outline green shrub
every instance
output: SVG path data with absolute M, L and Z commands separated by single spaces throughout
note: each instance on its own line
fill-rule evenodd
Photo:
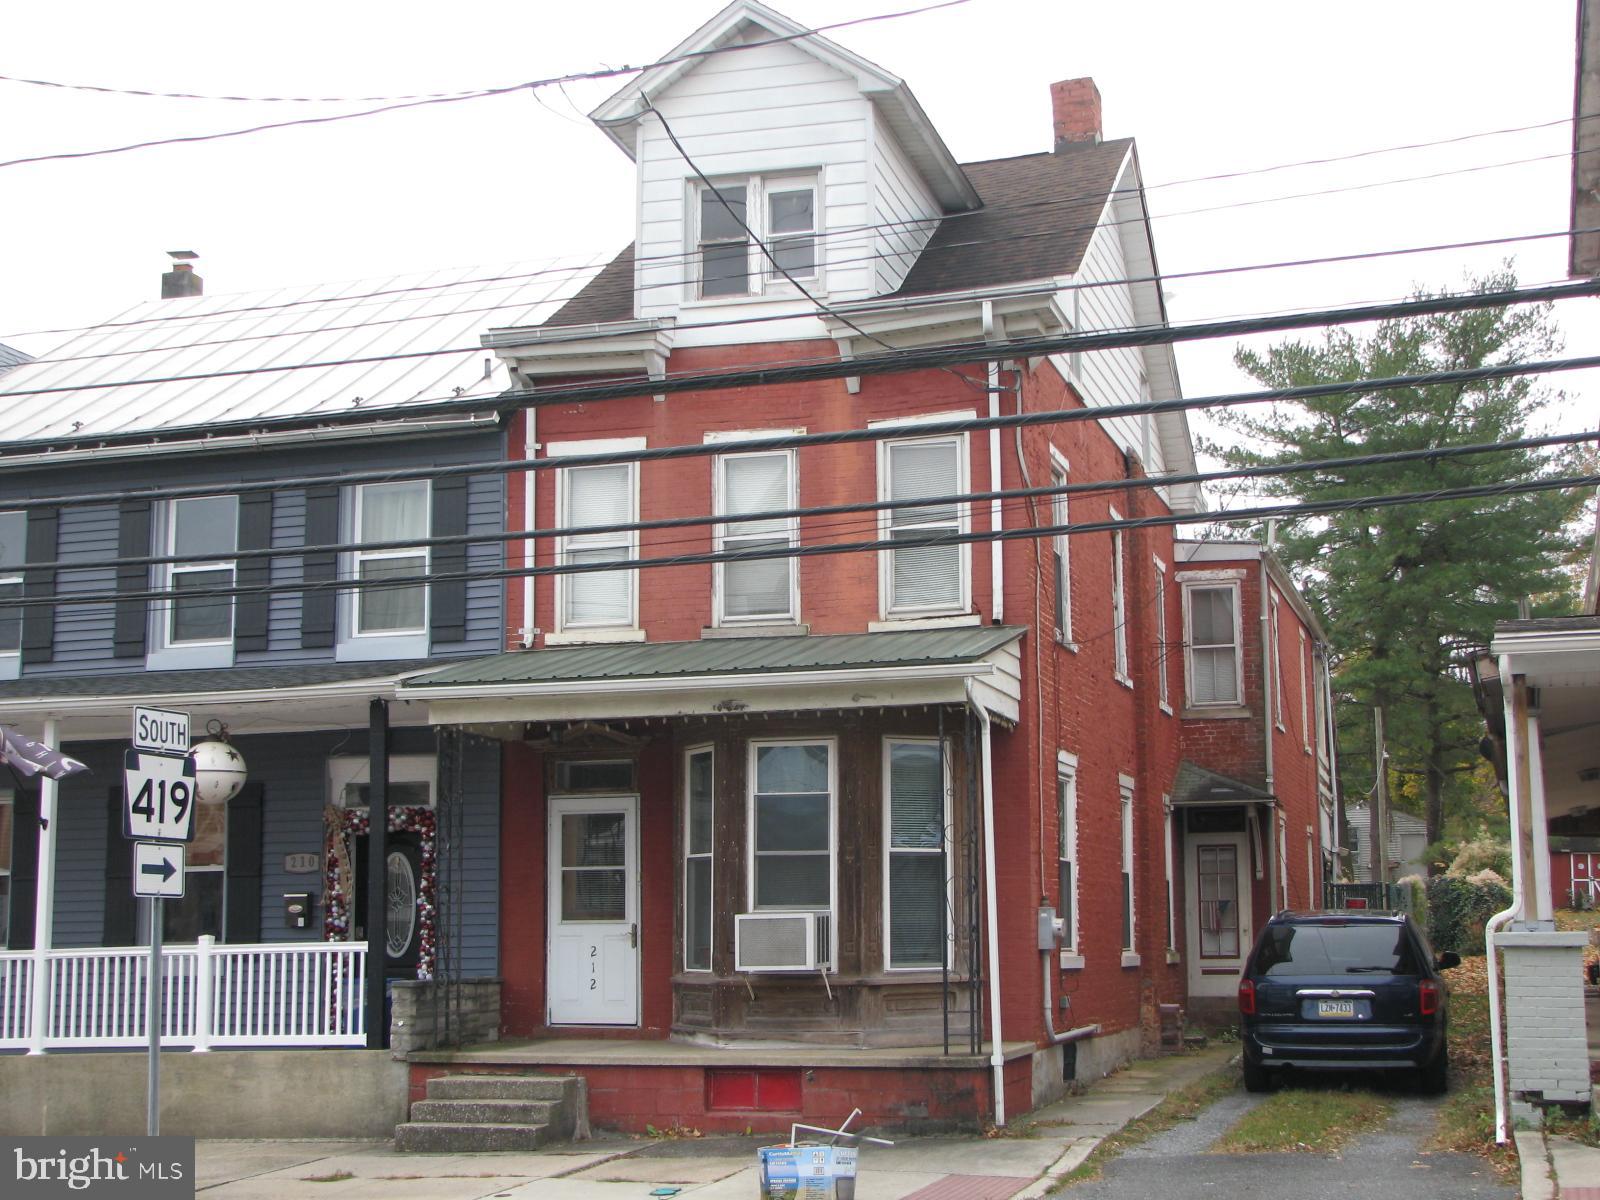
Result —
M 1437 951 L 1453 950 L 1459 953 L 1474 954 L 1482 952 L 1484 927 L 1491 915 L 1508 907 L 1511 902 L 1511 891 L 1490 872 L 1480 872 L 1478 876 L 1470 879 L 1455 875 L 1439 876 L 1426 881 L 1426 890 L 1429 937 Z

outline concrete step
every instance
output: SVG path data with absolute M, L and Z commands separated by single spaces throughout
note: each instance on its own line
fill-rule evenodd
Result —
M 396 1126 L 395 1147 L 397 1151 L 416 1153 L 464 1153 L 537 1150 L 553 1139 L 548 1126 L 505 1124 L 412 1122 Z
M 553 1121 L 561 1104 L 558 1100 L 463 1099 L 443 1100 L 432 1099 L 412 1103 L 411 1120 L 415 1123 L 545 1125 Z
M 523 1101 L 560 1100 L 568 1096 L 575 1083 L 571 1077 L 502 1075 L 458 1075 L 435 1077 L 427 1082 L 427 1100 L 514 1100 Z

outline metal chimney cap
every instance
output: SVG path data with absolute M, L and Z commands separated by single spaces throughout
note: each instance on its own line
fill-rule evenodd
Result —
M 186 250 L 168 251 L 167 253 L 174 261 L 181 262 L 188 262 L 197 260 L 199 256 L 197 252 Z

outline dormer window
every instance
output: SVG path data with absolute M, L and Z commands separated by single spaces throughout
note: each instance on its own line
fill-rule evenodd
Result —
M 783 288 L 789 275 L 797 279 L 814 279 L 817 275 L 817 182 L 814 176 L 752 176 L 699 187 L 696 192 L 696 237 L 699 297 L 704 298 L 755 295 Z M 751 232 L 763 242 L 771 258 L 751 241 Z

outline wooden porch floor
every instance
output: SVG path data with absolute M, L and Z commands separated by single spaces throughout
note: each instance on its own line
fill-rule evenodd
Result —
M 545 1038 L 496 1041 L 447 1050 L 414 1051 L 406 1057 L 408 1062 L 437 1064 L 609 1066 L 628 1064 L 646 1067 L 802 1067 L 954 1069 L 969 1070 L 988 1067 L 988 1051 L 973 1056 L 963 1051 L 944 1054 L 940 1045 L 890 1048 L 863 1048 L 832 1046 L 715 1045 L 660 1039 L 611 1039 Z M 1007 1061 L 1030 1056 L 1037 1048 L 1029 1042 L 1009 1042 L 1002 1046 Z

